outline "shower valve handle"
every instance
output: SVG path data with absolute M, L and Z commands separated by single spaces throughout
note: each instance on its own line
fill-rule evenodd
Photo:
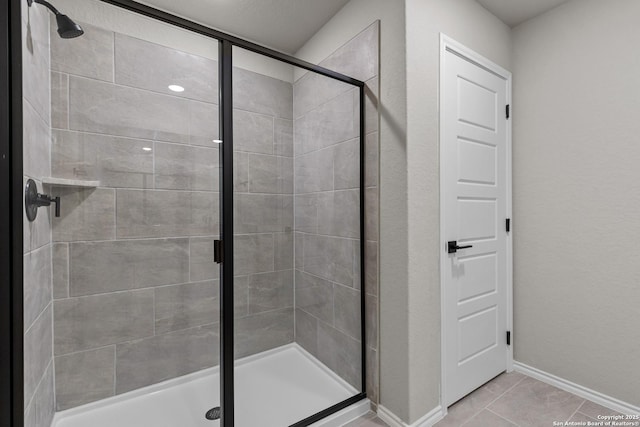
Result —
M 55 217 L 60 217 L 60 197 L 58 196 L 54 197 L 54 198 L 47 195 L 38 193 L 36 197 L 36 201 L 35 202 L 38 207 L 46 206 L 50 206 L 51 203 L 55 203 Z

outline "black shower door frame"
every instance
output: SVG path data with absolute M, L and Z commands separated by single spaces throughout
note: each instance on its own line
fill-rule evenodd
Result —
M 22 98 L 22 65 L 21 10 L 23 0 L 8 0 L 1 5 L 0 14 L 0 426 L 24 427 L 23 376 L 23 213 Z M 360 169 L 360 275 L 362 283 L 365 277 L 364 175 L 365 157 L 365 101 L 364 82 L 280 52 L 131 0 L 99 0 L 104 2 L 217 40 L 219 49 L 219 81 L 221 140 L 220 161 L 221 165 L 220 180 L 220 234 L 222 254 L 221 271 L 220 368 L 221 427 L 234 427 L 234 348 L 233 289 L 234 281 L 233 248 L 234 200 L 233 176 L 233 46 L 238 47 L 354 86 L 359 88 L 360 121 L 359 125 Z M 361 392 L 343 401 L 294 424 L 289 427 L 305 427 L 366 398 L 366 353 L 365 292 L 361 292 L 361 337 L 362 379 Z

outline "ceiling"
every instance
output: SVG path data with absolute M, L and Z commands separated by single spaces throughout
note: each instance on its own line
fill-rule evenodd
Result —
M 143 3 L 240 37 L 293 55 L 307 41 L 350 0 L 179 0 L 142 0 Z
M 517 26 L 521 23 L 545 12 L 569 0 L 476 0 L 493 14 L 511 27 Z

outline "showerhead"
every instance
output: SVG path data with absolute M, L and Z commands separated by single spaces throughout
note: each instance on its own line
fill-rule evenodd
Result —
M 57 31 L 61 38 L 69 39 L 78 37 L 84 34 L 83 29 L 66 15 L 58 14 L 56 18 L 58 29 Z
M 61 38 L 69 39 L 78 37 L 84 34 L 83 29 L 66 15 L 61 14 L 56 8 L 45 0 L 27 0 L 29 7 L 35 2 L 43 5 L 48 8 L 51 12 L 55 14 L 57 23 L 58 29 L 57 31 Z

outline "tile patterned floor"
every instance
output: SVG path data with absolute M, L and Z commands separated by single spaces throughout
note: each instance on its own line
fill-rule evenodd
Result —
M 434 427 L 552 427 L 554 421 L 597 421 L 597 415 L 619 415 L 616 412 L 562 390 L 519 373 L 514 372 L 507 374 L 503 374 L 478 389 L 449 408 L 447 416 Z M 372 412 L 346 425 L 345 427 L 365 427 L 388 426 Z

